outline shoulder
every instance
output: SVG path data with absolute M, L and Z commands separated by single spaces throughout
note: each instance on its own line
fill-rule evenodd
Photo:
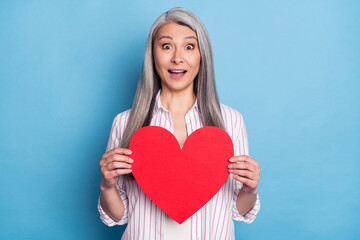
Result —
M 129 109 L 127 110 L 117 114 L 114 119 L 114 121 L 120 121 L 128 118 L 130 114 L 131 110 L 132 109 Z
M 130 115 L 131 109 L 126 110 L 116 115 L 113 121 L 113 129 L 114 127 L 122 132 L 126 126 L 128 119 Z
M 241 119 L 243 122 L 243 117 L 241 113 L 235 109 L 226 105 L 222 104 L 220 104 L 221 108 L 222 116 L 224 119 L 224 121 L 228 119 L 229 117 L 230 121 L 233 120 Z
M 240 134 L 241 129 L 245 127 L 243 117 L 241 113 L 235 109 L 231 107 L 225 105 L 220 103 L 222 115 L 224 121 L 225 127 L 226 128 L 228 133 L 233 140 L 238 138 L 239 132 Z
M 116 115 L 113 121 L 112 127 L 111 128 L 110 135 L 107 146 L 106 151 L 107 152 L 115 148 L 120 147 L 120 145 L 121 139 L 125 130 L 126 124 L 129 117 L 130 110 L 127 110 Z

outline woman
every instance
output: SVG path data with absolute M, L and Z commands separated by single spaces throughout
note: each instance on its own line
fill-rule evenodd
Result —
M 101 191 L 98 207 L 102 221 L 109 226 L 129 223 L 121 239 L 234 239 L 234 225 L 232 219 L 249 223 L 254 220 L 260 207 L 257 189 L 260 173 L 259 165 L 257 161 L 249 157 L 246 132 L 244 122 L 240 113 L 229 107 L 219 104 L 215 83 L 211 44 L 206 30 L 199 18 L 189 11 L 182 8 L 173 8 L 159 17 L 152 26 L 147 40 L 142 71 L 132 109 L 117 115 L 114 120 L 106 152 L 100 162 L 102 177 L 100 187 Z M 215 126 L 226 130 L 232 139 L 234 146 L 235 156 L 229 160 L 229 177 L 217 194 L 204 206 L 190 218 L 180 225 L 170 218 L 146 196 L 134 179 L 130 177 L 132 160 L 128 156 L 132 153 L 128 148 L 131 137 L 139 128 L 150 125 L 161 126 L 173 133 L 181 147 L 192 132 L 203 126 Z

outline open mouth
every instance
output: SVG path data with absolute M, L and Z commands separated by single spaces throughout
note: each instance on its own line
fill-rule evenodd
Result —
M 169 72 L 171 77 L 175 79 L 178 79 L 182 77 L 186 74 L 187 71 L 185 70 L 173 69 L 169 69 L 168 72 Z

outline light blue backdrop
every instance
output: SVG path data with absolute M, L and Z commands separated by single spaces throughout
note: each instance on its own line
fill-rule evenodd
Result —
M 120 239 L 124 227 L 108 228 L 100 222 L 96 207 L 99 191 L 100 173 L 98 163 L 104 151 L 113 117 L 118 113 L 131 107 L 134 94 L 141 67 L 146 36 L 151 25 L 158 15 L 175 6 L 182 6 L 195 12 L 207 26 L 214 48 L 216 78 L 221 101 L 241 111 L 247 124 L 251 155 L 260 162 L 262 170 L 260 189 L 262 208 L 254 224 L 236 223 L 236 239 L 359 239 L 360 161 L 360 2 L 339 0 L 289 1 L 282 0 L 242 1 L 115 1 L 86 0 L 80 1 L 0 1 L 0 148 L 1 152 L 0 173 L 1 190 L 0 207 L 0 239 Z

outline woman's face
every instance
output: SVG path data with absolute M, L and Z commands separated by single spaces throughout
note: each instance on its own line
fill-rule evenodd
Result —
M 196 34 L 193 30 L 186 26 L 175 23 L 168 23 L 159 29 L 153 43 L 153 52 L 156 71 L 160 77 L 161 81 L 162 89 L 176 92 L 186 90 L 193 91 L 194 78 L 195 78 L 199 71 L 200 63 L 200 53 Z

